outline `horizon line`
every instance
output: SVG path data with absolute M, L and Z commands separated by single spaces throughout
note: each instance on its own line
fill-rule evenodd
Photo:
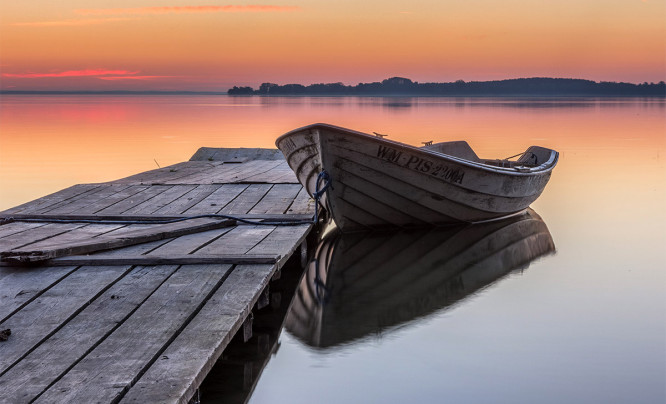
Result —
M 47 89 L 28 89 L 24 90 L 12 88 L 0 89 L 0 94 L 12 94 L 16 95 L 25 94 L 56 94 L 67 95 L 104 94 L 147 95 L 154 94 L 189 95 L 229 95 L 229 91 L 239 88 L 251 88 L 254 92 L 254 87 L 235 84 L 226 90 L 193 90 L 183 89 L 181 90 L 169 89 L 65 89 L 51 90 Z M 663 80 L 656 83 L 646 81 L 637 83 L 618 81 L 597 81 L 589 79 L 539 76 L 512 78 L 492 80 L 477 80 L 465 81 L 461 79 L 453 81 L 445 81 L 441 82 L 429 81 L 421 82 L 412 80 L 408 78 L 399 76 L 393 76 L 381 81 L 361 82 L 357 84 L 346 84 L 342 82 L 321 82 L 309 84 L 292 83 L 282 84 L 278 84 L 267 81 L 261 83 L 280 86 L 299 85 L 305 87 L 316 85 L 329 85 L 340 84 L 350 87 L 355 87 L 365 84 L 383 84 L 383 82 L 399 79 L 409 80 L 412 84 L 452 84 L 460 82 L 467 84 L 475 83 L 479 84 L 509 81 L 528 80 L 560 80 L 585 81 L 597 84 L 613 84 L 620 85 L 627 84 L 635 86 L 648 85 L 659 85 L 665 82 Z M 244 94 L 230 94 L 233 95 L 246 95 Z M 405 94 L 395 94 L 398 95 L 407 95 Z

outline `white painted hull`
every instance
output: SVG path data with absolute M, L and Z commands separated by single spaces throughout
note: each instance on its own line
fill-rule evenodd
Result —
M 332 184 L 321 201 L 343 232 L 378 228 L 441 225 L 463 222 L 471 223 L 502 218 L 524 211 L 542 192 L 558 159 L 557 152 L 536 147 L 531 148 L 539 153 L 540 165 L 532 167 L 504 168 L 440 153 L 325 124 L 315 124 L 289 132 L 277 139 L 276 145 L 283 153 L 298 179 L 312 196 L 316 189 L 317 176 L 323 169 L 331 176 Z

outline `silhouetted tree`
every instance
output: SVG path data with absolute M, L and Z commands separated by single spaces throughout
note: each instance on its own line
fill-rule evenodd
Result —
M 482 82 L 458 80 L 451 83 L 419 83 L 403 77 L 392 77 L 381 82 L 361 83 L 355 86 L 346 86 L 342 83 L 319 83 L 306 86 L 299 84 L 292 84 L 280 85 L 272 83 L 263 83 L 257 91 L 249 87 L 234 87 L 227 92 L 233 95 L 259 94 L 259 95 L 423 95 L 448 96 L 600 96 L 666 96 L 666 86 L 662 80 L 658 84 L 645 82 L 640 84 L 609 82 L 595 82 L 590 80 L 550 78 L 524 78 Z

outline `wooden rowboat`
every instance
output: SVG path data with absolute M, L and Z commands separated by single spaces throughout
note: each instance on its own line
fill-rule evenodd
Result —
M 319 201 L 330 213 L 336 224 L 343 232 L 377 228 L 442 225 L 464 222 L 471 223 L 504 218 L 524 211 L 543 191 L 558 160 L 558 152 L 538 146 L 530 146 L 516 161 L 480 159 L 466 142 L 461 141 L 432 144 L 422 147 L 415 147 L 376 136 L 326 124 L 314 124 L 288 132 L 276 140 L 277 147 L 281 150 L 297 177 L 312 197 L 318 196 L 317 191 L 326 188 Z
M 473 225 L 462 225 L 437 228 L 406 229 L 392 232 L 357 232 L 350 234 L 328 233 L 318 245 L 314 259 L 304 274 L 286 320 L 286 329 L 293 335 L 310 346 L 323 349 L 387 333 L 458 304 L 507 276 L 527 269 L 534 260 L 555 252 L 555 245 L 545 222 L 530 208 L 524 213 L 505 220 Z

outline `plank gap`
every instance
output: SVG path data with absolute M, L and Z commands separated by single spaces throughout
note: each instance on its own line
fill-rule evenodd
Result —
M 180 326 L 163 345 L 143 367 L 132 380 L 111 402 L 113 404 L 118 404 L 127 393 L 131 387 L 135 385 L 147 371 L 167 349 L 172 342 L 176 339 L 196 316 L 215 293 L 222 285 L 233 271 L 235 270 L 236 266 L 232 265 L 215 285 L 207 294 Z
M 32 352 L 40 345 L 47 340 L 66 325 L 70 321 L 78 315 L 82 311 L 93 301 L 95 300 L 130 272 L 135 267 L 131 266 L 114 280 L 104 287 L 89 300 L 76 310 L 61 323 L 18 358 L 4 370 L 0 371 L 0 377 L 3 375 Z
M 56 377 L 38 394 L 29 402 L 32 403 L 35 401 L 68 373 L 69 371 L 98 346 L 102 343 L 117 329 L 141 307 L 163 284 L 169 280 L 174 273 L 180 269 L 180 266 L 176 266 L 173 271 L 155 287 L 151 293 L 149 294 L 121 320 L 106 333 L 68 367 Z M 132 271 L 135 267 L 132 267 L 128 272 Z
M 29 299 L 14 310 L 6 316 L 0 320 L 0 325 L 6 321 L 33 301 L 38 298 L 43 294 L 66 278 L 80 268 L 78 265 L 77 267 L 70 271 L 65 274 L 50 285 L 38 292 Z

